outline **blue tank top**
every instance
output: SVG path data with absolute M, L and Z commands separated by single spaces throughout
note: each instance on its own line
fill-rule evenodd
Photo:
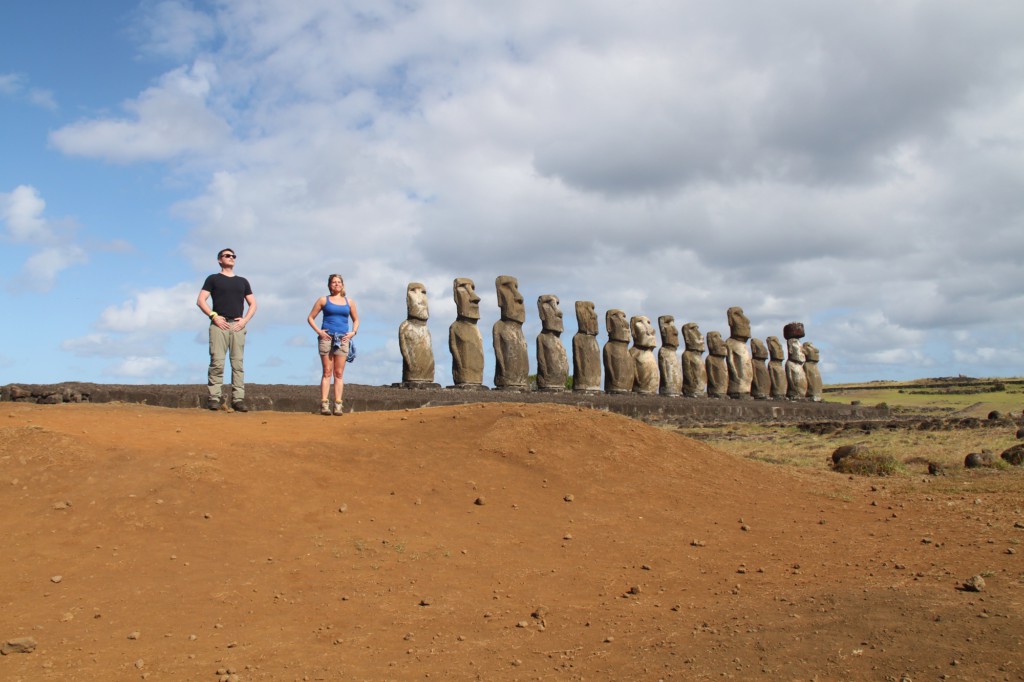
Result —
M 323 316 L 322 327 L 325 331 L 332 333 L 345 333 L 349 331 L 350 307 L 346 296 L 344 305 L 335 304 L 327 298 L 322 309 Z

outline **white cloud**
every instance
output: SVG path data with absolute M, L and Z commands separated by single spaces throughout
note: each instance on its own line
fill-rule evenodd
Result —
M 210 16 L 196 9 L 192 2 L 177 0 L 162 0 L 155 2 L 144 2 L 138 13 L 138 24 L 136 36 L 147 52 L 176 59 L 186 58 L 216 36 L 216 25 Z
M 30 86 L 27 79 L 20 74 L 0 74 L 0 95 L 4 95 L 17 100 L 24 100 L 35 106 L 55 112 L 58 107 L 54 93 L 46 89 Z
M 121 163 L 170 159 L 186 153 L 213 154 L 231 133 L 228 124 L 208 107 L 207 98 L 217 78 L 216 67 L 208 62 L 198 61 L 190 67 L 182 67 L 163 75 L 157 85 L 146 90 L 136 99 L 124 103 L 124 108 L 131 114 L 130 118 L 85 120 L 51 132 L 50 141 L 61 151 L 67 154 L 101 158 Z
M 156 381 L 161 379 L 175 376 L 178 368 L 173 362 L 162 357 L 146 356 L 133 356 L 124 358 L 120 361 L 109 367 L 107 371 L 113 376 L 128 380 L 132 380 L 142 383 Z
M 517 275 L 529 308 L 542 292 L 559 295 L 569 320 L 577 298 L 651 317 L 666 314 L 724 332 L 726 307 L 742 305 L 759 335 L 780 334 L 783 322 L 802 319 L 829 367 L 856 374 L 925 371 L 954 361 L 969 342 L 958 331 L 997 327 L 1000 338 L 1020 338 L 1018 260 L 1024 241 L 1019 187 L 1024 185 L 1024 9 L 1012 4 L 972 6 L 950 1 L 854 5 L 786 0 L 779 4 L 638 1 L 629 5 L 604 0 L 510 3 L 269 1 L 219 4 L 204 12 L 188 1 L 144 5 L 149 48 L 185 63 L 125 105 L 127 117 L 89 119 L 54 132 L 52 141 L 63 152 L 120 161 L 163 160 L 202 189 L 174 207 L 191 228 L 180 249 L 203 272 L 223 245 L 237 248 L 239 273 L 249 278 L 260 303 L 260 324 L 300 327 L 328 272 L 342 272 L 365 315 L 362 337 L 385 350 L 404 314 L 405 283 L 428 283 L 438 373 L 447 365 L 446 329 L 454 315 L 450 289 L 454 276 L 473 277 L 483 300 L 485 338 L 497 313 L 492 282 L 497 274 Z M 99 329 L 126 334 L 136 325 L 164 331 L 191 325 L 198 282 L 146 291 L 101 313 Z M 396 371 L 384 350 L 371 357 L 383 373 Z M 1024 372 L 1024 361 L 1014 360 L 1005 371 Z
M 97 323 L 99 330 L 118 333 L 143 333 L 155 335 L 170 331 L 187 329 L 194 326 L 197 308 L 195 304 L 202 282 L 196 283 L 180 283 L 170 288 L 153 288 L 140 291 L 130 300 L 103 310 Z
M 971 349 L 958 349 L 954 351 L 954 357 L 957 362 L 972 365 L 985 365 L 997 363 L 1001 357 L 1005 356 L 1005 350 L 991 347 L 980 347 Z
M 12 95 L 17 93 L 20 89 L 20 78 L 14 74 L 0 74 L 0 93 L 7 95 Z
M 52 91 L 44 89 L 32 88 L 27 94 L 28 101 L 41 108 L 53 111 L 58 108 L 55 95 Z
M 24 260 L 20 275 L 8 282 L 8 289 L 19 290 L 48 291 L 52 289 L 61 273 L 71 267 L 89 261 L 85 250 L 74 241 L 71 235 L 75 226 L 71 220 L 53 221 L 44 216 L 46 203 L 36 188 L 26 185 L 20 185 L 9 193 L 0 193 L 0 219 L 6 227 L 6 235 L 16 243 L 28 244 L 37 249 Z
M 88 259 L 86 252 L 80 247 L 74 244 L 63 245 L 46 247 L 34 253 L 26 260 L 23 270 L 26 281 L 32 284 L 32 288 L 44 291 L 50 290 L 55 284 L 60 274 L 70 266 L 86 263 Z
M 142 329 L 122 334 L 102 332 L 92 332 L 79 337 L 67 339 L 61 342 L 61 350 L 68 352 L 80 357 L 120 358 L 152 355 L 157 351 L 162 351 L 164 345 L 162 336 L 151 334 L 147 330 Z
M 6 226 L 8 235 L 16 241 L 23 242 L 35 242 L 46 241 L 51 238 L 51 228 L 43 217 L 46 204 L 37 190 L 33 187 L 25 185 L 19 185 L 11 193 L 0 193 L 0 215 Z

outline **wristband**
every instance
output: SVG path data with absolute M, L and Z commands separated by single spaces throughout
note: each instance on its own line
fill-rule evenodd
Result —
M 218 316 L 218 315 L 215 311 L 211 311 L 211 312 L 209 315 L 209 316 L 211 320 Z

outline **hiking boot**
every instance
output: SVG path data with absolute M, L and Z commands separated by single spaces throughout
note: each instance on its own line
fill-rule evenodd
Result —
M 342 416 L 343 412 L 343 405 L 342 401 L 339 401 L 334 404 L 334 408 L 333 415 L 336 416 Z
M 322 415 L 328 416 L 332 414 L 329 401 L 324 400 L 321 402 L 320 413 Z
M 220 409 L 221 405 L 221 400 L 214 398 L 208 399 L 206 407 L 212 411 L 216 411 Z
M 235 412 L 239 412 L 244 413 L 249 411 L 244 402 L 242 401 L 236 401 L 232 403 L 232 408 Z

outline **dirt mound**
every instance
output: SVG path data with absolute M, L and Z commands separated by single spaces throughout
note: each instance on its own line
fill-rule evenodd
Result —
M 877 479 L 852 479 L 741 460 L 671 432 L 605 412 L 544 404 L 493 403 L 330 417 L 280 412 L 233 414 L 127 405 L 3 405 L 0 414 L 0 512 L 5 531 L 1 578 L 0 641 L 32 637 L 35 651 L 0 656 L 0 678 L 7 680 L 216 679 L 232 673 L 242 680 L 349 679 L 645 679 L 756 678 L 883 679 L 948 673 L 967 678 L 1024 675 L 1019 656 L 1024 581 L 1015 552 L 1022 535 L 1020 495 L 916 494 Z M 977 573 L 985 576 L 985 591 L 971 594 L 956 588 Z

